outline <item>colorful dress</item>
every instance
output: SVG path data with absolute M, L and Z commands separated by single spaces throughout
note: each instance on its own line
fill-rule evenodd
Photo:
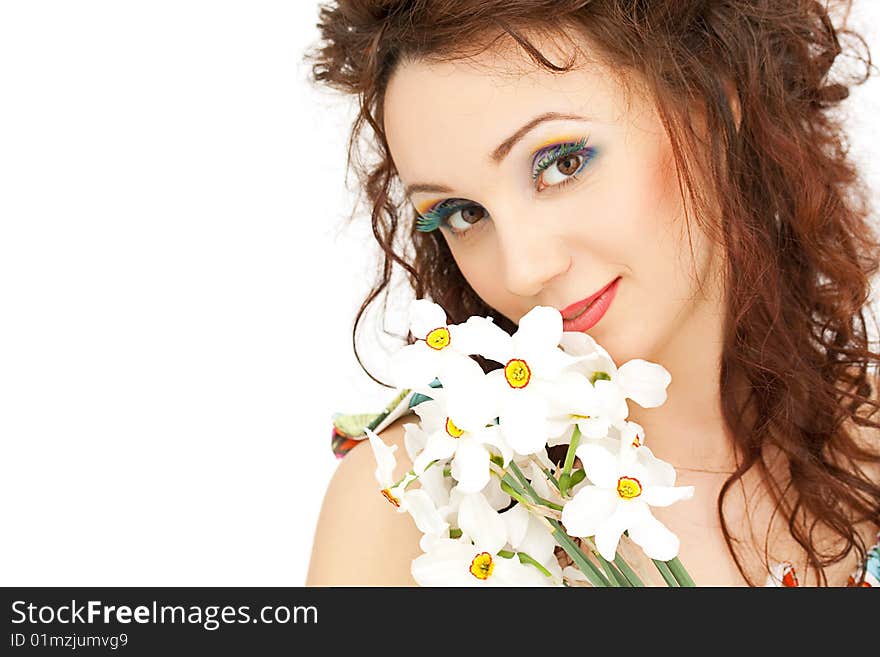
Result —
M 424 395 L 408 391 L 400 391 L 380 413 L 346 414 L 336 413 L 333 417 L 333 424 L 331 445 L 333 452 L 338 459 L 342 458 L 359 442 L 366 438 L 366 429 L 379 433 L 396 420 L 409 413 L 413 413 L 413 407 L 429 398 Z M 855 570 L 848 578 L 847 587 L 880 587 L 880 532 L 876 543 L 868 550 L 864 564 Z M 765 586 L 772 587 L 798 587 L 800 583 L 792 563 L 782 562 L 773 564 Z

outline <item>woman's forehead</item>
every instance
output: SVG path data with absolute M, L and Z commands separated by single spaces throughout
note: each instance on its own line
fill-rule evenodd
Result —
M 520 50 L 519 58 L 502 59 L 490 50 L 471 59 L 440 62 L 413 60 L 401 64 L 391 77 L 386 89 L 384 108 L 384 128 L 392 156 L 399 171 L 411 181 L 433 180 L 438 177 L 440 168 L 449 173 L 448 163 L 468 163 L 468 169 L 493 170 L 498 164 L 493 155 L 509 137 L 537 118 L 552 112 L 564 118 L 543 124 L 521 140 L 530 148 L 540 148 L 543 141 L 581 136 L 586 131 L 608 129 L 632 122 L 633 102 L 627 86 L 601 63 L 585 62 L 564 73 L 550 71 L 533 62 Z

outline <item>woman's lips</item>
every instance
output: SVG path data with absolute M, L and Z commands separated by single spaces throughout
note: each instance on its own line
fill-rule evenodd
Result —
M 594 326 L 602 317 L 610 306 L 616 293 L 620 277 L 617 277 L 609 284 L 594 294 L 565 308 L 561 312 L 563 319 L 563 331 L 584 332 Z

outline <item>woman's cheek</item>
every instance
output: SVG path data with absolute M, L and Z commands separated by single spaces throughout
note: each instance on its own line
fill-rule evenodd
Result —
M 491 244 L 471 245 L 463 245 L 453 244 L 450 239 L 449 246 L 458 266 L 464 277 L 476 294 L 488 305 L 508 318 L 518 319 L 519 315 L 513 304 L 514 298 L 505 288 L 503 274 L 497 251 L 493 249 Z

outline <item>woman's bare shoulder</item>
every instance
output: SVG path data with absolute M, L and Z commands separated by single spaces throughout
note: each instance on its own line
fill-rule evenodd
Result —
M 367 440 L 363 439 L 340 462 L 327 488 L 315 533 L 306 586 L 415 586 L 410 573 L 410 563 L 420 554 L 419 541 L 421 535 L 409 514 L 397 512 L 381 494 L 375 476 L 376 462 Z M 413 421 L 411 416 L 405 416 L 395 421 L 379 434 L 388 445 L 397 445 L 395 481 L 412 467 L 404 446 L 404 424 Z

